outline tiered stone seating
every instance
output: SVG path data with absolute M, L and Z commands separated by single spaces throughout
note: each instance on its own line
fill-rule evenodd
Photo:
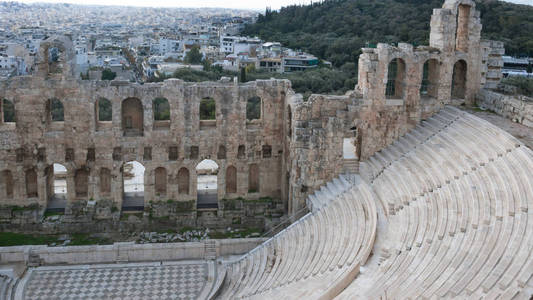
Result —
M 0 275 L 0 299 L 5 300 L 3 299 L 7 300 L 14 299 L 14 289 L 18 280 L 4 275 Z
M 323 297 L 332 298 L 345 288 L 359 272 L 359 266 L 365 263 L 370 254 L 375 236 L 377 216 L 373 194 L 369 186 L 357 176 L 350 175 L 350 177 L 342 176 L 333 180 L 309 197 L 308 202 L 311 212 L 260 246 L 238 260 L 227 265 L 226 277 L 219 295 L 221 299 L 251 298 L 266 299 L 300 299 L 304 297 L 318 298 Z
M 533 152 L 505 132 L 482 120 L 455 108 L 448 107 L 418 126 L 395 143 L 379 152 L 366 162 L 361 163 L 361 168 L 366 173 L 388 216 L 388 225 L 384 232 L 387 236 L 382 247 L 377 250 L 381 257 L 381 262 L 366 266 L 367 270 L 339 295 L 339 299 L 366 299 L 387 298 L 397 299 L 432 298 L 463 298 L 511 299 L 515 296 L 527 297 L 524 289 L 533 276 Z

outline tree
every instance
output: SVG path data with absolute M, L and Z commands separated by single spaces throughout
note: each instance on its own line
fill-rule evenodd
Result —
M 210 72 L 212 68 L 211 61 L 207 59 L 206 59 L 202 61 L 203 69 L 203 71 Z
M 198 45 L 194 45 L 185 56 L 184 61 L 189 64 L 199 64 L 202 62 L 203 56 L 201 52 L 200 53 L 200 48 Z
M 242 82 L 246 82 L 246 68 L 241 68 L 240 73 L 240 81 Z
M 112 80 L 116 78 L 116 73 L 112 71 L 111 70 L 106 68 L 102 72 L 101 79 L 104 80 Z

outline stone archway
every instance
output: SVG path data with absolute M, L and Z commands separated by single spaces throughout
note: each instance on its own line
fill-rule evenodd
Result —
M 48 176 L 47 185 L 49 185 L 48 192 L 49 190 L 49 197 L 47 203 L 47 211 L 58 212 L 64 212 L 66 206 L 68 194 L 68 188 L 67 181 L 68 173 L 67 168 L 63 165 L 58 163 L 54 163 L 48 170 Z
M 453 70 L 452 85 L 452 98 L 459 99 L 464 99 L 466 95 L 467 77 L 466 78 L 467 72 L 467 64 L 464 60 L 460 60 L 455 63 Z
M 122 211 L 140 211 L 144 210 L 144 179 L 145 167 L 140 163 L 136 161 L 131 161 L 124 164 L 122 169 L 123 185 L 123 194 Z
M 197 208 L 218 208 L 218 183 L 217 176 L 219 168 L 218 164 L 214 161 L 209 159 L 205 159 L 199 163 L 196 167 L 197 177 Z

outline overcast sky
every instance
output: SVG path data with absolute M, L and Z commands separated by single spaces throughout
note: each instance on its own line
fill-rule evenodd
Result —
M 311 2 L 311 0 L 232 0 L 228 1 L 220 0 L 140 0 L 18 0 L 25 3 L 41 2 L 54 3 L 67 3 L 86 4 L 109 5 L 138 6 L 172 7 L 219 7 L 245 9 L 251 9 L 262 10 L 269 5 L 273 9 L 275 9 L 292 4 L 306 4 Z M 508 2 L 533 5 L 533 0 L 505 0 Z

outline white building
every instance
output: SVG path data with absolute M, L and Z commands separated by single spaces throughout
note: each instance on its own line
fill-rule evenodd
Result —
M 257 38 L 242 37 L 234 36 L 220 36 L 220 52 L 226 54 L 231 54 L 248 53 L 256 51 L 261 45 L 261 40 Z

